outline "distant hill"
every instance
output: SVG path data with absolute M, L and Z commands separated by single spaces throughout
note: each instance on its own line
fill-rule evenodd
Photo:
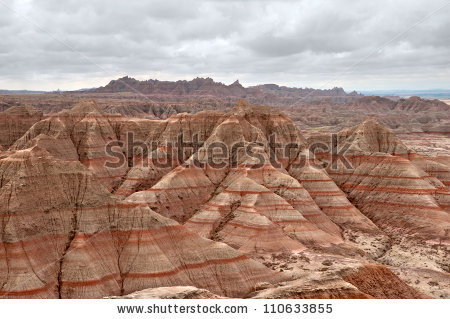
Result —
M 341 88 L 336 88 L 323 90 L 308 88 L 291 88 L 274 84 L 267 84 L 249 87 L 245 88 L 237 81 L 229 85 L 224 84 L 220 82 L 216 82 L 211 78 L 196 78 L 190 81 L 183 80 L 175 81 L 161 81 L 152 79 L 141 81 L 127 76 L 119 79 L 110 81 L 106 86 L 90 90 L 87 92 L 100 93 L 109 93 L 128 92 L 141 93 L 147 95 L 167 95 L 177 97 L 197 97 L 201 96 L 218 98 L 231 99 L 245 98 L 250 101 L 261 103 L 269 103 L 273 105 L 290 105 L 303 100 L 331 99 L 334 102 L 346 102 L 363 96 L 355 92 L 347 93 Z
M 406 99 L 404 98 L 399 98 L 395 101 L 389 98 L 377 96 L 366 96 L 350 103 L 349 102 L 349 107 L 356 109 L 364 109 L 368 111 L 379 112 L 379 111 L 386 112 L 391 110 L 413 112 L 413 113 L 426 112 L 432 110 L 434 111 L 449 112 L 449 105 L 437 99 L 426 99 L 416 96 L 412 96 Z
M 193 95 L 197 96 L 202 95 L 211 95 L 216 97 L 237 96 L 242 97 L 246 95 L 246 89 L 237 81 L 230 85 L 226 85 L 220 82 L 216 82 L 210 78 L 196 78 L 190 81 L 180 80 L 174 82 L 170 81 L 162 81 L 150 79 L 151 80 L 140 81 L 127 76 L 116 80 L 113 80 L 105 86 L 90 91 L 98 93 L 137 92 L 144 94 L 159 94 L 182 95 Z
M 348 93 L 345 92 L 343 88 L 337 87 L 330 89 L 326 89 L 300 88 L 295 88 L 283 86 L 280 86 L 276 84 L 264 84 L 260 85 L 251 87 L 253 89 L 258 89 L 265 93 L 274 95 L 280 97 L 296 98 L 300 99 L 309 98 L 337 98 L 341 97 L 345 98 L 354 97 L 362 97 L 363 95 L 358 93 L 355 91 Z

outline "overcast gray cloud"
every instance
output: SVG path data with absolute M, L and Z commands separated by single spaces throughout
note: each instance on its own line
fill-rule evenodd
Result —
M 164 0 L 144 1 L 134 0 L 120 1 L 0 0 L 0 89 L 73 89 L 103 85 L 113 78 L 128 75 L 141 79 L 155 78 L 172 80 L 206 76 L 228 83 L 238 79 L 245 85 L 271 82 L 300 87 L 325 87 L 342 86 L 347 89 L 432 88 L 450 88 L 450 2 L 441 0 L 357 1 L 344 0 L 256 1 L 247 0 L 239 1 L 176 1 Z

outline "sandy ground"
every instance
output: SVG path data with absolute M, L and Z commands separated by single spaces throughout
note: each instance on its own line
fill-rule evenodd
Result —
M 419 268 L 397 267 L 392 266 L 388 266 L 388 268 L 407 284 L 428 295 L 432 297 L 441 299 L 446 297 L 446 299 L 450 298 L 450 274 L 448 273 L 440 272 L 429 269 Z
M 309 249 L 303 252 L 292 255 L 282 253 L 264 257 L 256 258 L 271 269 L 286 273 L 294 281 L 302 284 L 296 289 L 301 290 L 301 286 L 305 287 L 319 283 L 331 287 L 342 289 L 348 285 L 340 276 L 341 271 L 351 268 L 355 269 L 364 264 L 380 264 L 387 267 L 406 283 L 421 292 L 433 298 L 450 298 L 450 263 L 449 247 L 445 245 L 434 244 L 414 239 L 408 238 L 387 241 L 385 236 L 362 236 L 358 234 L 353 236 L 354 240 L 347 239 L 345 244 L 333 246 L 329 249 L 323 248 L 316 250 Z

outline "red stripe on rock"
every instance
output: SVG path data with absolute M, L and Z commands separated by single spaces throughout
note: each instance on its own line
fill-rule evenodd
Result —
M 186 264 L 180 267 L 175 267 L 175 269 L 168 271 L 161 272 L 155 273 L 129 273 L 124 275 L 125 278 L 154 278 L 174 275 L 184 270 L 200 268 L 210 265 L 231 263 L 239 261 L 248 260 L 249 258 L 243 254 L 239 256 L 227 259 L 214 259 L 210 260 L 200 263 L 190 264 Z

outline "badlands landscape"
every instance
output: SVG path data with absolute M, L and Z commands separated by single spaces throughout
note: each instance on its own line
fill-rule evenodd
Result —
M 99 88 L 73 92 L 0 95 L 0 298 L 428 298 L 450 298 L 450 114 L 449 105 L 441 101 L 413 97 L 396 99 L 349 93 L 340 88 L 330 90 L 298 89 L 269 84 L 245 88 L 237 81 L 230 85 L 199 78 L 189 81 L 138 81 L 127 76 Z

